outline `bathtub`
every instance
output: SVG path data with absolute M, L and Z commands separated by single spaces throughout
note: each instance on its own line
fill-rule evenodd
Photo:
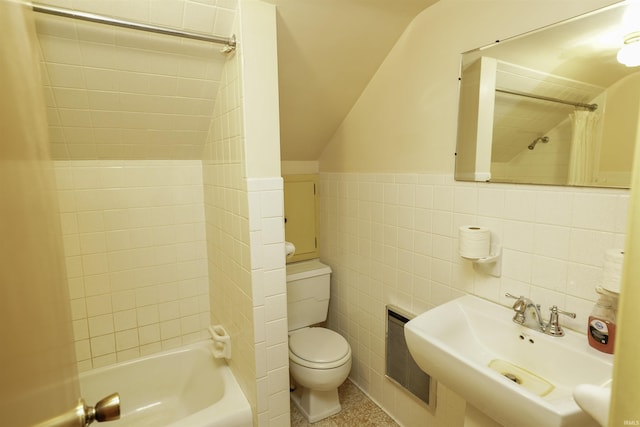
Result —
M 80 384 L 82 395 L 87 405 L 93 405 L 104 397 L 113 392 L 119 392 L 121 403 L 121 419 L 107 424 L 116 427 L 132 426 L 141 427 L 252 427 L 252 416 L 250 406 L 233 375 L 223 359 L 214 359 L 211 353 L 211 341 L 203 341 L 180 348 L 88 371 L 80 374 Z

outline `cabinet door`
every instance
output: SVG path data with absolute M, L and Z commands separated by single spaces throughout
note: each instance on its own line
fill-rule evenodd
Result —
M 295 175 L 284 177 L 284 199 L 285 221 L 285 240 L 294 244 L 296 249 L 294 257 L 288 257 L 287 262 L 303 260 L 318 257 L 317 230 L 317 175 Z

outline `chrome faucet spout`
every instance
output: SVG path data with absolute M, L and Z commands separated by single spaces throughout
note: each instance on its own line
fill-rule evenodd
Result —
M 562 314 L 572 318 L 576 317 L 576 313 L 571 313 L 560 310 L 555 305 L 550 308 L 551 313 L 549 322 L 543 320 L 539 304 L 535 304 L 532 300 L 523 296 L 516 296 L 506 293 L 505 296 L 516 300 L 512 307 L 515 313 L 513 317 L 513 321 L 518 324 L 534 330 L 537 330 L 546 334 L 554 336 L 563 336 L 564 332 L 559 323 L 558 318 L 558 314 Z
M 525 323 L 529 323 L 533 325 L 533 329 L 537 329 L 544 332 L 546 328 L 546 324 L 542 317 L 540 310 L 540 304 L 535 304 L 532 300 L 527 300 L 526 309 L 530 309 L 530 316 L 525 316 Z

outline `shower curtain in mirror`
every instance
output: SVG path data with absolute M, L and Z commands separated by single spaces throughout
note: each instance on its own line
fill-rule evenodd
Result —
M 596 148 L 597 125 L 599 117 L 596 113 L 587 110 L 577 109 L 569 115 L 572 123 L 572 136 L 568 182 L 569 185 L 585 185 L 595 182 L 596 166 Z

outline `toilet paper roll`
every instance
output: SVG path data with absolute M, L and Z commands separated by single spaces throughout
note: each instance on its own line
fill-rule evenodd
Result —
M 617 249 L 610 249 L 605 252 L 602 280 L 601 284 L 604 289 L 611 292 L 618 293 L 620 292 L 620 288 L 622 272 L 622 266 L 624 258 L 624 251 Z
M 489 228 L 471 225 L 459 227 L 459 236 L 458 247 L 459 253 L 463 258 L 476 259 L 487 257 L 490 255 L 491 245 L 491 233 Z
M 286 258 L 290 258 L 291 257 L 295 254 L 295 246 L 293 243 L 285 241 L 285 252 Z

